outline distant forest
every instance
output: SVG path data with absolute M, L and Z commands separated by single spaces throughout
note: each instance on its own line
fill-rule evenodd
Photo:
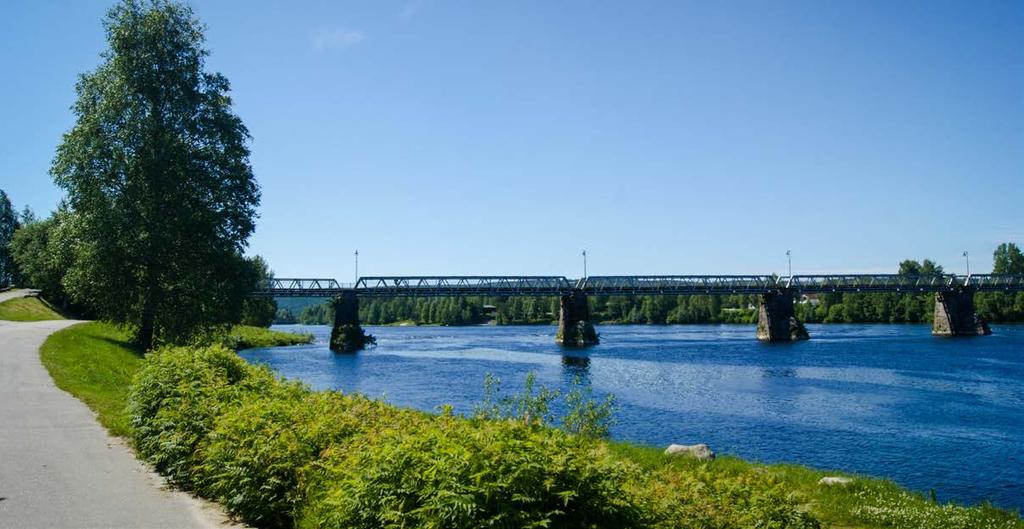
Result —
M 366 325 L 404 323 L 444 325 L 472 325 L 492 322 L 499 325 L 536 324 L 551 324 L 558 321 L 559 302 L 557 297 L 513 297 L 505 298 L 468 297 L 464 298 L 412 298 L 368 299 L 360 301 L 360 319 Z M 589 301 L 592 320 L 597 323 L 654 324 L 722 323 L 754 323 L 757 316 L 757 297 L 742 295 L 718 296 L 695 295 L 691 296 L 590 296 Z M 797 299 L 796 318 L 808 323 L 911 323 L 930 322 L 934 311 L 934 294 L 865 293 L 861 294 L 825 294 Z M 977 313 L 992 322 L 1024 322 L 1024 294 L 978 293 L 975 298 Z M 275 323 L 331 324 L 334 310 L 326 303 L 280 300 Z M 994 273 L 1024 274 L 1024 256 L 1014 243 L 999 245 L 995 253 Z M 901 262 L 897 273 L 905 275 L 944 274 L 942 267 L 927 259 L 922 262 L 908 260 Z

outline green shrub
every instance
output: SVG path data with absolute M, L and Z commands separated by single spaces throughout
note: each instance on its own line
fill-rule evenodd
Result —
M 363 397 L 312 391 L 303 385 L 277 380 L 267 368 L 250 366 L 223 346 L 198 349 L 167 348 L 150 355 L 133 382 L 129 404 L 133 438 L 140 454 L 176 482 L 222 503 L 229 512 L 258 527 L 374 528 L 381 527 L 476 528 L 560 527 L 565 528 L 631 527 L 686 528 L 694 527 L 813 528 L 818 525 L 771 476 L 751 471 L 727 474 L 713 473 L 704 465 L 684 469 L 669 465 L 650 471 L 609 452 L 607 443 L 547 427 L 549 392 L 529 384 L 525 395 L 503 398 L 488 409 L 495 417 L 471 419 L 451 416 L 450 409 L 439 417 L 402 409 Z M 576 400 L 590 401 L 582 392 Z
M 502 396 L 501 379 L 488 373 L 484 377 L 484 396 L 482 402 L 475 408 L 475 417 L 482 420 L 516 420 L 528 425 L 548 426 L 553 423 L 555 417 L 550 410 L 551 403 L 559 398 L 561 392 L 536 385 L 536 375 L 532 372 L 528 372 L 524 384 L 524 391 Z
M 128 405 L 133 440 L 138 453 L 178 484 L 188 487 L 193 484 L 191 470 L 197 463 L 194 452 L 211 428 L 216 418 L 230 409 L 239 405 L 241 395 L 250 391 L 271 389 L 277 382 L 267 369 L 250 367 L 233 352 L 219 345 L 206 348 L 167 348 L 149 355 L 144 367 L 135 375 Z
M 250 523 L 265 527 L 291 527 L 293 505 L 299 500 L 297 488 L 300 476 L 309 464 L 318 459 L 326 448 L 343 446 L 352 436 L 362 433 L 379 423 L 405 415 L 412 415 L 361 396 L 345 396 L 336 392 L 312 392 L 300 385 L 283 383 L 280 388 L 227 411 L 218 418 L 205 443 L 200 446 L 198 457 L 202 462 L 197 468 L 200 493 L 221 502 L 229 512 Z
M 592 394 L 592 385 L 583 383 L 579 376 L 573 378 L 572 387 L 565 397 L 567 410 L 562 420 L 562 426 L 567 432 L 592 438 L 608 438 L 610 434 L 610 429 L 614 422 L 616 403 L 614 396 L 610 394 L 601 402 L 596 401 Z
M 475 409 L 474 415 L 477 419 L 488 420 L 514 420 L 537 426 L 552 426 L 558 422 L 566 432 L 592 438 L 606 438 L 614 421 L 615 399 L 609 394 L 603 402 L 594 401 L 591 384 L 586 383 L 579 377 L 574 377 L 570 390 L 564 394 L 559 390 L 552 390 L 536 383 L 536 375 L 530 371 L 526 377 L 523 391 L 508 395 L 502 395 L 500 379 L 490 374 L 485 375 L 483 400 Z M 565 411 L 563 417 L 558 417 L 551 411 L 551 404 L 564 397 Z
M 640 478 L 638 466 L 614 460 L 601 444 L 551 429 L 534 427 L 518 421 L 470 421 L 446 415 L 417 423 L 414 428 L 388 428 L 354 439 L 345 449 L 332 450 L 310 475 L 306 486 L 307 502 L 296 525 L 308 528 L 368 528 L 391 527 L 468 528 L 500 527 L 507 528 L 549 527 L 576 528 L 611 527 L 642 527 L 643 514 L 625 491 L 626 484 Z

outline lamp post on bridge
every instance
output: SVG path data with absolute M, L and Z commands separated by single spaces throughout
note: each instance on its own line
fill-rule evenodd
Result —
M 964 250 L 962 255 L 965 257 L 967 273 L 967 275 L 969 278 L 971 274 L 970 270 L 969 259 L 969 255 L 968 251 Z
M 354 253 L 355 259 L 355 282 L 358 283 L 359 274 L 358 269 L 358 261 L 359 253 L 357 248 Z
M 788 262 L 788 277 L 791 281 L 792 275 L 792 270 L 791 251 L 787 249 L 786 254 Z
M 583 265 L 583 278 L 586 279 L 587 277 L 587 253 L 585 249 L 582 251 Z

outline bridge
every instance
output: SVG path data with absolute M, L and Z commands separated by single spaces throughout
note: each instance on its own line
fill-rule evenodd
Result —
M 384 276 L 360 277 L 355 283 L 343 284 L 333 279 L 313 278 L 272 278 L 255 291 L 253 295 L 268 297 L 321 297 L 334 299 L 335 318 L 330 347 L 336 350 L 361 349 L 363 334 L 358 318 L 358 299 L 363 298 L 417 297 L 468 297 L 558 296 L 561 300 L 557 342 L 567 345 L 585 346 L 597 343 L 598 338 L 589 317 L 588 296 L 712 295 L 757 295 L 759 300 L 757 338 L 763 341 L 791 341 L 809 338 L 805 328 L 795 317 L 794 302 L 796 297 L 804 294 L 890 292 L 895 293 L 933 293 L 936 297 L 932 334 L 947 336 L 990 334 L 988 324 L 975 314 L 973 297 L 976 292 L 1024 292 L 1024 275 L 985 274 L 961 276 L 955 275 L 846 274 L 842 275 L 693 275 L 593 276 L 577 279 L 560 276 Z

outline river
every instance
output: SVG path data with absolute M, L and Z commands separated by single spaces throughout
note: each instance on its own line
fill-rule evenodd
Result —
M 597 397 L 611 392 L 619 402 L 612 437 L 655 445 L 707 443 L 717 452 L 765 462 L 788 462 L 888 478 L 922 493 L 934 488 L 939 499 L 970 503 L 988 500 L 1001 507 L 1024 509 L 1024 325 L 996 325 L 992 336 L 971 338 L 931 337 L 929 325 L 831 325 L 808 325 L 812 340 L 790 344 L 757 343 L 751 325 L 599 326 L 602 344 L 585 350 L 567 351 L 554 344 L 554 326 L 366 327 L 378 340 L 378 347 L 355 354 L 334 354 L 326 348 L 329 326 L 284 325 L 273 328 L 315 334 L 313 345 L 246 350 L 241 353 L 250 362 L 265 363 L 286 377 L 303 380 L 315 388 L 359 392 L 397 404 L 434 412 L 443 404 L 452 404 L 457 412 L 470 413 L 482 398 L 484 374 L 497 375 L 506 391 L 521 389 L 527 372 L 534 372 L 541 385 L 564 388 L 578 375 L 591 383 Z

